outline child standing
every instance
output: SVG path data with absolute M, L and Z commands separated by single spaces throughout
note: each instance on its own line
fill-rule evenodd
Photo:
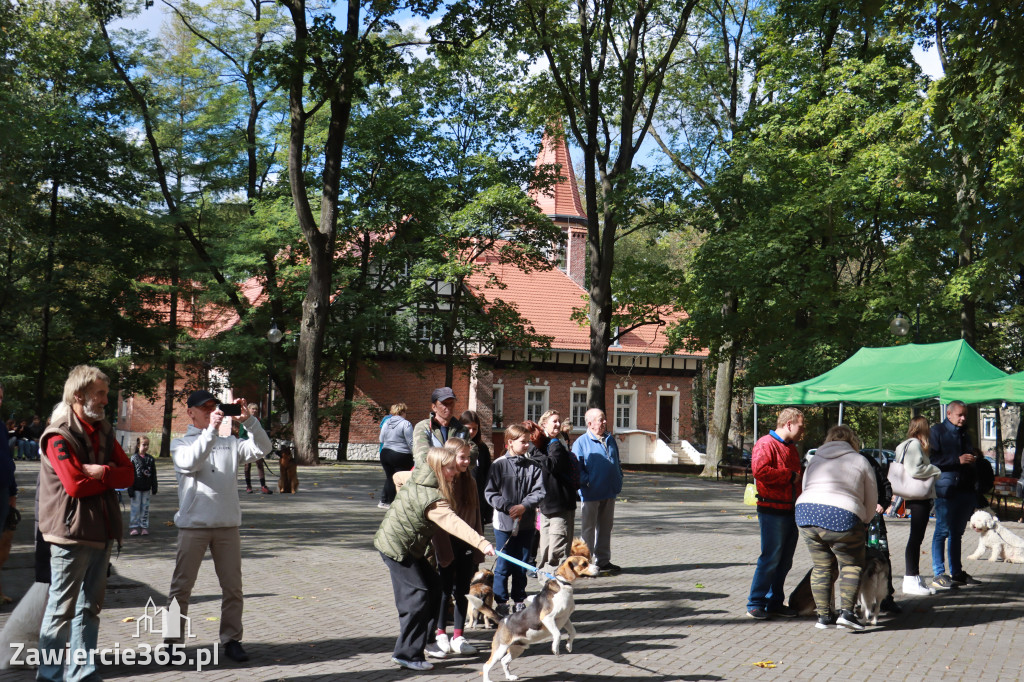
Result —
M 463 636 L 467 610 L 467 595 L 473 576 L 484 557 L 480 551 L 467 543 L 439 529 L 432 538 L 442 589 L 442 597 L 435 628 L 435 644 L 429 644 L 425 650 L 428 657 L 444 658 L 448 655 L 472 655 L 478 652 Z M 444 449 L 454 454 L 457 473 L 452 481 L 453 501 L 452 507 L 458 516 L 478 533 L 483 532 L 479 508 L 478 492 L 475 480 L 470 472 L 471 456 L 469 442 L 457 437 L 447 439 Z M 448 604 L 454 599 L 453 632 L 451 639 L 446 634 Z
M 148 453 L 150 442 L 148 437 L 143 436 L 137 439 L 135 452 L 130 460 L 135 468 L 135 481 L 133 487 L 129 489 L 130 505 L 130 536 L 148 535 L 150 498 L 150 494 L 156 494 L 158 486 L 157 481 L 155 459 Z
M 506 454 L 492 463 L 485 495 L 488 503 L 494 510 L 493 523 L 496 549 L 522 561 L 527 560 L 535 532 L 536 508 L 544 497 L 541 469 L 525 456 L 531 446 L 529 431 L 520 424 L 512 424 L 505 431 Z M 494 583 L 495 611 L 503 617 L 509 613 L 507 602 L 509 595 L 508 583 L 511 575 L 511 593 L 515 612 L 525 607 L 527 577 L 525 569 L 499 557 L 494 564 Z

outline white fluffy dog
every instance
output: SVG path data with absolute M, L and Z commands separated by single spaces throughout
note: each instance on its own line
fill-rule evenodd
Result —
M 986 509 L 979 509 L 972 515 L 969 526 L 981 535 L 978 547 L 968 558 L 973 559 L 981 559 L 986 549 L 992 549 L 988 560 L 994 562 L 1001 558 L 1008 563 L 1024 563 L 1024 541 L 1003 526 L 995 515 Z

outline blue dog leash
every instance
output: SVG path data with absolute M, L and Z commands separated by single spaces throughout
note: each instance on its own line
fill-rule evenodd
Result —
M 496 555 L 508 561 L 535 573 L 542 575 L 552 580 L 556 579 L 554 575 L 545 571 L 541 571 L 537 568 L 527 563 L 513 557 L 499 550 L 495 550 Z

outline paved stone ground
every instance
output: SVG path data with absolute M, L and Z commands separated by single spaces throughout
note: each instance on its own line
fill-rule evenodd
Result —
M 1022 678 L 1024 568 L 1010 564 L 966 561 L 967 569 L 985 584 L 930 597 L 901 599 L 907 612 L 860 633 L 814 629 L 812 619 L 752 621 L 743 612 L 758 550 L 757 516 L 741 503 L 743 486 L 668 475 L 629 474 L 613 532 L 613 560 L 626 568 L 620 576 L 584 580 L 576 590 L 578 639 L 574 653 L 553 657 L 546 645 L 534 647 L 514 663 L 513 670 L 530 682 L 622 680 L 766 680 L 843 679 L 1016 680 Z M 479 680 L 483 656 L 444 661 L 427 675 L 398 670 L 388 660 L 398 625 L 388 575 L 371 541 L 383 513 L 374 506 L 382 474 L 374 464 L 353 463 L 302 469 L 299 495 L 245 495 L 242 486 L 244 572 L 246 589 L 245 644 L 253 660 L 244 666 L 223 662 L 200 673 L 165 667 L 103 667 L 105 679 L 158 680 L 397 680 L 417 676 L 421 679 Z M 100 635 L 100 646 L 157 644 L 157 636 L 134 637 L 136 624 L 122 619 L 140 616 L 148 597 L 163 605 L 172 567 L 176 534 L 169 523 L 177 504 L 172 472 L 166 460 L 160 463 L 161 493 L 154 498 L 149 538 L 128 538 L 114 564 Z M 209 558 L 201 568 L 191 612 L 197 638 L 188 653 L 217 639 L 219 592 Z M 6 594 L 21 596 L 31 581 L 30 517 L 27 513 L 2 578 Z M 32 499 L 35 464 L 18 463 L 24 502 Z M 809 556 L 801 544 L 788 584 L 790 590 L 810 566 Z M 894 519 L 889 525 L 890 542 L 897 549 L 905 544 L 908 522 Z M 471 631 L 468 637 L 483 651 L 492 631 Z M 9 672 L 1 679 L 30 680 L 30 672 Z M 902 550 L 893 556 L 896 574 L 903 575 Z M 976 547 L 976 539 L 967 535 L 965 555 Z M 0 622 L 5 621 L 12 607 L 0 608 Z M 762 661 L 773 661 L 775 668 L 756 667 Z M 1006 524 L 1024 537 L 1019 523 Z M 926 552 L 921 566 L 931 566 Z

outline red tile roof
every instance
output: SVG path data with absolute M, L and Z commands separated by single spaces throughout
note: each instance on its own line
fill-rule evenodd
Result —
M 492 260 L 467 279 L 467 286 L 473 294 L 486 300 L 501 300 L 514 306 L 539 334 L 552 337 L 551 350 L 586 352 L 590 350 L 589 328 L 578 324 L 572 319 L 573 309 L 587 307 L 587 292 L 559 269 L 525 272 L 513 264 L 500 264 Z M 668 343 L 664 326 L 649 325 L 627 332 L 609 352 L 663 355 Z M 670 323 L 686 317 L 685 313 L 672 313 L 664 317 Z M 491 284 L 492 278 L 505 285 L 504 290 Z M 684 353 L 691 356 L 706 356 L 707 352 Z

